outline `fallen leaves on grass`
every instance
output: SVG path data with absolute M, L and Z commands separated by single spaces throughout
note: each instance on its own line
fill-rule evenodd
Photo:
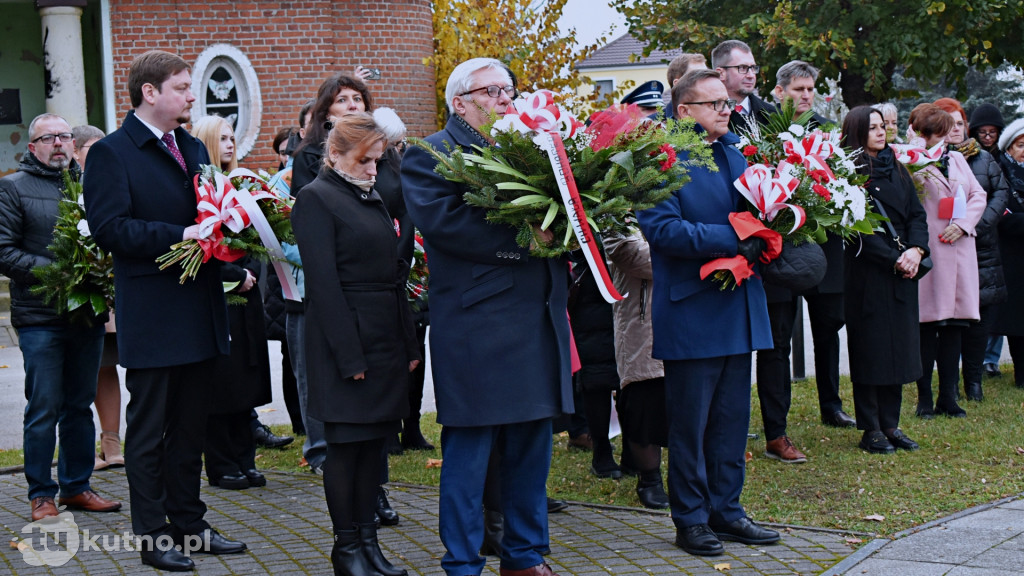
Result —
M 877 514 L 873 514 L 863 517 L 864 521 L 865 520 L 880 522 L 883 522 L 885 519 L 885 517 L 881 515 Z
M 441 459 L 427 458 L 425 466 L 427 468 L 441 468 L 443 460 Z

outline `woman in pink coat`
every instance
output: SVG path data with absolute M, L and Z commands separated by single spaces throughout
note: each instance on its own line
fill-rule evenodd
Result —
M 917 383 L 919 396 L 916 414 L 921 418 L 930 418 L 935 414 L 944 414 L 951 417 L 965 417 L 967 413 L 957 404 L 960 354 L 963 333 L 970 322 L 979 322 L 979 282 L 975 244 L 975 228 L 986 207 L 986 193 L 974 176 L 965 158 L 960 153 L 946 149 L 939 161 L 917 172 L 914 177 L 923 185 L 922 204 L 927 214 L 930 256 L 935 267 L 918 282 L 923 375 Z M 942 141 L 953 126 L 953 119 L 947 112 L 932 104 L 921 104 L 914 109 L 911 116 L 912 129 L 922 138 L 928 150 Z M 938 363 L 939 393 L 933 409 L 932 386 L 932 367 Z

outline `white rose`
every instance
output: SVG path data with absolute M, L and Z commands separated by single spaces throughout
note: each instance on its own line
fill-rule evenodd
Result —
M 83 219 L 77 223 L 77 228 L 80 234 L 84 237 L 91 237 L 91 232 L 87 220 Z

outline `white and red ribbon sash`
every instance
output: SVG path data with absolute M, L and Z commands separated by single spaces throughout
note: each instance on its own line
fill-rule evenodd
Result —
M 589 225 L 583 206 L 560 135 L 556 132 L 540 131 L 535 134 L 533 140 L 549 157 L 568 218 L 588 264 L 595 273 L 598 288 L 606 302 L 613 303 L 621 300 L 626 296 L 619 294 L 611 279 L 597 245 L 596 239 Z
M 905 165 L 912 166 L 923 166 L 938 161 L 941 157 L 944 150 L 945 142 L 940 142 L 930 149 L 926 149 L 922 146 L 917 144 L 890 144 L 895 153 L 897 160 Z
M 779 211 L 787 208 L 793 212 L 795 219 L 794 227 L 786 234 L 791 234 L 806 222 L 806 213 L 802 207 L 787 202 L 799 185 L 799 180 L 790 172 L 791 165 L 786 162 L 781 162 L 774 172 L 771 167 L 761 164 L 756 164 L 747 168 L 741 176 L 735 180 L 734 184 L 738 191 L 752 204 L 759 210 L 760 218 L 770 221 L 774 220 Z

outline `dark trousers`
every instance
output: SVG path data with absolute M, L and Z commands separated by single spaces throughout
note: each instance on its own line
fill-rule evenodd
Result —
M 250 424 L 252 418 L 250 410 L 233 413 L 210 415 L 207 421 L 207 435 L 205 443 L 204 458 L 207 476 L 211 482 L 218 482 L 224 475 L 235 475 L 255 468 L 255 447 Z
M 215 360 L 210 360 L 184 365 L 161 368 L 127 370 L 126 385 L 130 398 L 126 412 L 126 435 L 125 456 L 131 508 L 132 530 L 137 535 L 156 534 L 169 528 L 179 535 L 197 534 L 209 526 L 203 518 L 207 508 L 200 498 L 200 481 L 207 417 L 207 392 L 214 385 L 211 381 Z
M 959 374 L 959 363 L 962 346 L 962 336 L 966 328 L 958 325 L 940 326 L 934 323 L 922 323 L 920 327 L 920 352 L 922 361 L 923 375 L 917 382 L 919 397 L 917 404 L 932 407 L 932 379 L 933 367 L 937 366 L 939 385 L 939 394 L 934 405 L 949 410 L 957 405 Z
M 902 401 L 902 385 L 879 386 L 861 385 L 854 383 L 852 387 L 854 400 L 857 429 L 868 431 L 889 430 L 898 428 Z
M 480 575 L 486 562 L 478 553 L 484 536 L 483 504 L 485 479 L 492 451 L 497 450 L 502 458 L 498 461 L 501 509 L 504 515 L 501 568 L 520 570 L 543 563 L 543 556 L 538 551 L 548 546 L 546 484 L 550 464 L 552 441 L 551 419 L 496 426 L 466 427 L 443 426 L 441 440 L 445 465 L 441 470 L 441 491 L 439 505 L 440 537 L 447 551 L 442 560 L 442 567 L 449 576 Z
M 299 399 L 298 385 L 291 362 L 289 350 L 286 339 L 281 341 L 282 367 L 282 395 L 291 424 L 293 434 L 305 434 L 305 429 L 302 418 L 302 414 Z
M 786 434 L 787 419 L 792 396 L 790 353 L 795 321 L 800 299 L 796 297 L 787 301 L 767 304 L 773 340 L 773 349 L 757 351 L 756 375 L 758 395 L 766 440 L 773 440 Z M 814 348 L 815 374 L 820 411 L 823 416 L 831 414 L 842 409 L 842 403 L 839 393 L 839 371 L 840 349 L 839 332 L 844 324 L 844 303 L 842 294 L 808 294 L 804 298 L 807 302 Z
M 1020 336 L 1007 336 L 1006 338 L 1014 369 L 1014 376 L 1015 384 L 1019 387 L 1024 386 L 1024 337 Z M 1021 369 L 1016 368 L 1021 365 Z
M 969 383 L 981 383 L 983 375 L 983 365 L 990 334 L 990 329 L 998 309 L 998 305 L 991 304 L 980 307 L 980 321 L 971 323 L 962 335 L 962 345 L 961 350 L 963 379 L 965 386 Z
M 671 514 L 677 529 L 704 523 L 729 523 L 746 515 L 739 501 L 745 474 L 745 453 L 750 412 L 750 385 L 751 353 L 705 359 L 664 361 L 666 402 L 669 424 L 669 464 L 668 477 Z

